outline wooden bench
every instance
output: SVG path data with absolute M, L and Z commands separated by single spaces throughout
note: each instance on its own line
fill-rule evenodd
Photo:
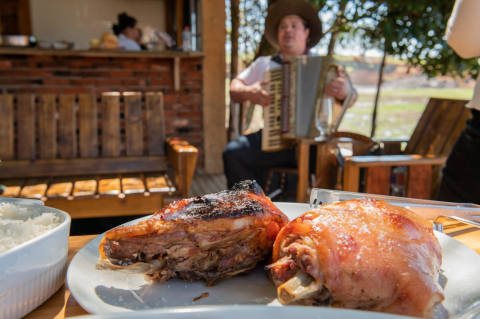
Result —
M 151 214 L 165 206 L 165 202 L 187 197 L 195 169 L 198 151 L 186 142 L 164 138 L 163 95 L 159 93 L 124 93 L 110 92 L 102 94 L 100 99 L 93 95 L 45 94 L 36 96 L 32 94 L 0 95 L 0 158 L 2 162 L 0 169 L 0 184 L 8 186 L 2 196 L 43 199 L 46 205 L 66 211 L 74 218 L 83 218 Z

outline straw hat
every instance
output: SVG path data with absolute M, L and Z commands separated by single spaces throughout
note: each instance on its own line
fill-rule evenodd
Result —
M 310 30 L 307 46 L 311 48 L 316 45 L 323 36 L 322 31 L 322 24 L 318 16 L 318 11 L 310 4 L 303 0 L 278 0 L 268 9 L 268 13 L 265 22 L 265 31 L 264 35 L 269 43 L 276 48 L 279 49 L 277 38 L 278 25 L 281 19 L 285 16 L 294 14 L 299 16 L 307 22 Z

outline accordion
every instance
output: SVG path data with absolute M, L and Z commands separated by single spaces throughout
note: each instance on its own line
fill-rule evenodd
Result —
M 331 56 L 303 56 L 290 59 L 283 62 L 282 67 L 267 71 L 264 76 L 264 80 L 268 82 L 266 89 L 271 98 L 271 104 L 264 108 L 264 128 L 262 132 L 262 150 L 267 152 L 278 151 L 287 147 L 293 138 L 311 138 L 319 135 L 315 122 L 315 113 L 324 99 L 332 99 L 332 125 L 330 129 L 332 133 L 336 131 L 352 96 L 351 91 L 343 103 L 324 93 L 325 87 L 338 76 L 339 65 Z

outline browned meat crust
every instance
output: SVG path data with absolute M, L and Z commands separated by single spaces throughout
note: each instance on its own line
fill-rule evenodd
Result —
M 102 260 L 98 264 L 98 268 L 134 273 L 137 268 L 139 273 L 143 273 L 148 280 L 164 282 L 170 278 L 177 276 L 190 281 L 205 278 L 210 286 L 221 280 L 253 269 L 258 262 L 270 255 L 276 236 L 281 229 L 289 220 L 264 194 L 256 182 L 246 181 L 237 184 L 230 190 L 195 198 L 178 201 L 158 212 L 149 219 L 136 225 L 116 228 L 106 233 L 99 247 Z
M 344 201 L 324 206 L 304 214 L 286 225 L 277 236 L 272 256 L 273 263 L 267 267 L 271 270 L 280 302 L 286 304 L 298 300 L 310 304 L 331 304 L 335 306 L 353 309 L 361 309 L 426 318 L 431 317 L 435 307 L 444 300 L 444 295 L 438 279 L 441 262 L 441 249 L 438 241 L 434 235 L 430 222 L 409 210 L 380 201 L 365 199 Z

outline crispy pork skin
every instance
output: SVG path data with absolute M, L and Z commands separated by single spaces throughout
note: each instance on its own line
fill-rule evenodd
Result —
M 353 309 L 361 309 L 426 318 L 431 317 L 435 307 L 444 300 L 444 295 L 438 279 L 441 262 L 441 248 L 434 234 L 430 223 L 422 217 L 406 209 L 388 204 L 384 201 L 363 199 L 344 201 L 324 206 L 303 215 L 287 224 L 278 234 L 273 251 L 272 265 L 267 266 L 277 287 L 278 300 L 283 304 L 299 301 L 311 305 L 330 305 Z
M 280 229 L 288 223 L 288 219 L 264 194 L 261 188 L 253 181 L 245 181 L 237 184 L 230 190 L 195 198 L 178 201 L 156 213 L 150 218 L 135 225 L 120 227 L 107 232 L 101 242 L 99 248 L 101 258 L 97 264 L 98 269 L 144 274 L 147 280 L 162 282 L 177 276 L 189 281 L 205 279 L 210 287 L 219 281 L 248 271 L 254 268 L 257 263 L 271 254 L 275 239 Z

